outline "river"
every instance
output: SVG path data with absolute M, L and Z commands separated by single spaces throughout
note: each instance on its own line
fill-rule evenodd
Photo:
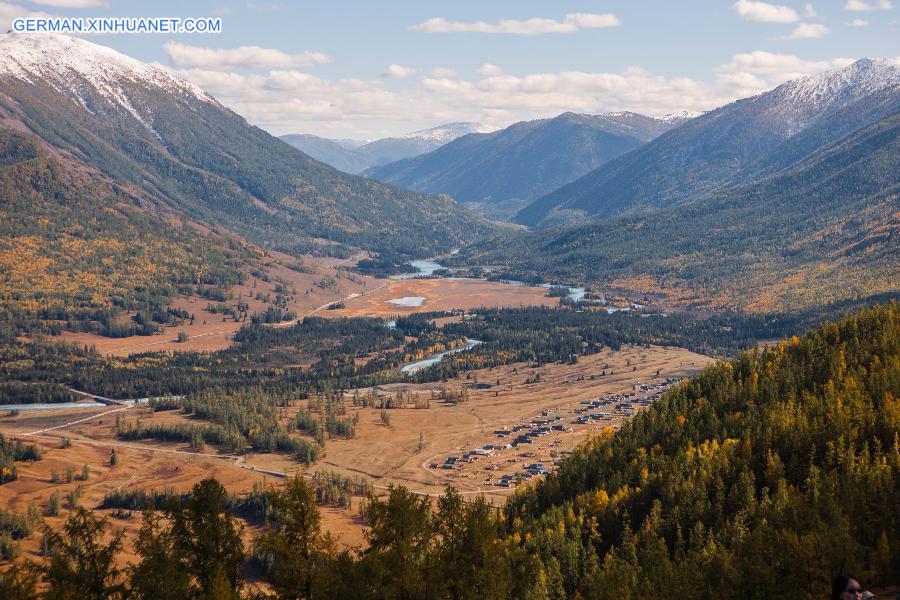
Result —
M 418 371 L 431 366 L 440 362 L 444 356 L 455 353 L 469 350 L 482 343 L 482 341 L 468 338 L 466 344 L 462 347 L 431 355 L 421 360 L 409 363 L 401 367 L 401 372 L 411 374 L 418 372 Z
M 48 403 L 32 403 L 16 404 L 0 405 L 0 412 L 5 412 L 14 410 L 19 411 L 52 410 L 61 409 L 84 408 L 101 408 L 107 405 L 91 401 L 84 402 L 70 402 Z

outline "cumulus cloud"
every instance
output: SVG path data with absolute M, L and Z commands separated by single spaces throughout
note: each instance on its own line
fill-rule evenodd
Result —
M 13 19 L 23 17 L 50 17 L 51 15 L 42 11 L 31 11 L 11 2 L 0 1 L 0 27 L 2 31 L 7 31 L 11 28 Z
M 856 12 L 862 12 L 878 10 L 889 10 L 893 8 L 891 0 L 880 0 L 875 3 L 871 3 L 864 0 L 848 0 L 844 6 L 844 10 Z
M 824 25 L 818 24 L 801 23 L 788 35 L 784 39 L 792 40 L 805 39 L 815 39 L 824 37 L 830 33 L 830 29 Z
M 778 23 L 792 23 L 798 21 L 800 18 L 797 12 L 792 8 L 785 6 L 747 0 L 738 0 L 731 8 L 743 19 L 748 21 Z
M 191 46 L 176 42 L 168 42 L 163 45 L 173 65 L 184 68 L 221 69 L 244 68 L 296 68 L 328 63 L 333 60 L 326 54 L 318 52 L 306 52 L 299 54 L 290 54 L 276 49 L 253 46 L 243 46 L 231 49 L 219 49 Z
M 383 76 L 391 78 L 407 78 L 416 74 L 416 69 L 399 65 L 400 64 L 390 64 Z
M 717 72 L 744 72 L 764 74 L 796 75 L 800 76 L 843 67 L 853 62 L 853 59 L 841 58 L 819 61 L 808 61 L 791 54 L 780 54 L 763 51 L 733 54 L 731 62 L 717 68 Z
M 478 73 L 489 76 L 499 75 L 503 73 L 503 70 L 499 66 L 489 63 L 485 63 L 478 69 Z
M 732 95 L 736 98 L 753 95 L 769 90 L 789 80 L 834 69 L 842 68 L 855 61 L 850 58 L 839 58 L 817 61 L 809 61 L 790 54 L 780 54 L 763 51 L 734 54 L 731 61 L 716 68 L 720 93 L 724 95 Z
M 602 28 L 619 26 L 621 23 L 615 14 L 572 13 L 567 15 L 560 21 L 547 18 L 534 18 L 523 20 L 502 19 L 496 24 L 487 23 L 482 21 L 474 22 L 451 22 L 439 17 L 429 19 L 419 24 L 408 27 L 412 31 L 431 33 L 453 33 L 464 32 L 513 34 L 528 35 L 538 35 L 552 33 L 573 33 L 582 29 Z
M 846 24 L 848 25 L 848 26 L 856 28 L 866 27 L 869 23 L 869 22 L 863 19 L 854 19 L 854 20 Z
M 817 16 L 817 13 L 814 7 L 811 3 L 805 3 L 804 9 L 803 16 L 807 18 L 812 18 Z
M 482 68 L 479 74 L 467 78 L 445 69 L 433 69 L 401 82 L 394 78 L 374 75 L 367 79 L 327 79 L 295 69 L 274 69 L 265 73 L 198 68 L 176 70 L 256 125 L 275 133 L 313 133 L 324 136 L 374 139 L 454 121 L 475 121 L 504 126 L 516 121 L 554 116 L 567 111 L 590 113 L 629 110 L 651 115 L 663 115 L 684 110 L 703 111 L 771 89 L 789 79 L 847 65 L 851 59 L 809 61 L 793 55 L 758 51 L 733 55 L 730 61 L 714 69 L 712 81 L 658 74 L 636 65 L 614 72 L 566 71 L 511 74 L 495 68 Z

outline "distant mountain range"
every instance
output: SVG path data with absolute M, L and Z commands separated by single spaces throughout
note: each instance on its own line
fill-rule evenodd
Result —
M 233 285 L 263 247 L 294 253 L 348 251 L 338 243 L 378 252 L 385 264 L 463 247 L 456 261 L 503 267 L 512 274 L 638 288 L 655 287 L 700 304 L 769 311 L 896 292 L 900 278 L 900 69 L 894 62 L 865 59 L 839 70 L 787 82 L 775 89 L 692 118 L 654 119 L 630 113 L 590 116 L 569 113 L 488 133 L 466 133 L 477 126 L 459 123 L 358 147 L 349 139 L 320 144 L 321 150 L 381 148 L 380 152 L 427 152 L 368 172 L 401 185 L 452 196 L 492 216 L 510 217 L 524 202 L 537 198 L 515 216 L 534 231 L 496 235 L 503 230 L 445 196 L 412 191 L 335 169 L 255 127 L 186 80 L 91 42 L 57 35 L 0 34 L 0 314 L 31 318 L 121 334 L 115 311 L 165 306 L 165 298 L 184 290 Z
M 674 206 L 689 200 L 720 194 L 726 188 L 762 180 L 794 165 L 852 132 L 873 122 L 900 106 L 900 77 L 896 64 L 889 61 L 862 59 L 845 68 L 788 82 L 767 93 L 734 102 L 694 119 L 635 150 L 608 162 L 577 180 L 537 200 L 515 217 L 518 222 L 533 226 L 570 222 L 644 209 Z
M 652 284 L 693 303 L 766 311 L 779 311 L 898 292 L 900 275 L 900 68 L 884 61 L 861 60 L 844 69 L 789 82 L 765 94 L 737 102 L 697 118 L 543 198 L 518 215 L 523 221 L 540 225 L 544 229 L 484 241 L 466 250 L 459 259 L 503 266 L 520 276 L 537 273 L 575 281 L 614 284 L 635 290 Z M 578 226 L 550 227 L 554 221 L 593 218 Z
M 7 34 L 0 36 L 0 124 L 33 134 L 74 167 L 92 170 L 129 189 L 144 204 L 166 207 L 179 217 L 222 228 L 260 245 L 294 252 L 308 247 L 315 237 L 371 249 L 422 256 L 472 239 L 492 228 L 448 199 L 407 191 L 349 175 L 318 162 L 243 120 L 196 86 L 158 67 L 146 64 L 87 41 L 64 36 Z
M 614 158 L 646 143 L 683 122 L 686 118 L 656 119 L 628 112 L 601 115 L 563 114 L 553 118 L 517 123 L 496 132 L 463 136 L 427 154 L 372 168 L 364 172 L 366 176 L 414 190 L 431 193 L 445 193 L 491 217 L 508 219 L 533 200 L 575 179 Z
M 473 133 L 491 131 L 489 127 L 477 123 L 465 122 L 457 122 L 418 131 L 402 136 L 369 141 L 330 139 L 307 134 L 296 134 L 282 135 L 281 139 L 316 159 L 342 171 L 353 174 L 359 174 L 367 169 L 427 153 L 459 137 Z

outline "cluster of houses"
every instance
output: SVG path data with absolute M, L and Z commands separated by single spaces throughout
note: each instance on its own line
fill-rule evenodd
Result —
M 462 470 L 466 464 L 475 462 L 485 457 L 491 457 L 506 449 L 534 443 L 538 439 L 556 432 L 570 432 L 575 431 L 563 421 L 564 417 L 559 414 L 553 415 L 558 409 L 548 409 L 529 421 L 498 429 L 493 432 L 501 441 L 463 452 L 460 456 L 448 456 L 443 463 L 433 463 L 430 467 L 435 468 Z M 634 391 L 579 402 L 581 406 L 571 411 L 580 416 L 572 421 L 573 424 L 584 425 L 601 420 L 612 421 L 614 418 L 633 414 L 641 407 L 649 406 L 670 386 L 684 378 L 669 378 L 661 383 L 636 385 Z M 485 484 L 508 488 L 514 487 L 521 481 L 550 473 L 549 469 L 538 461 L 524 465 L 520 471 L 514 474 L 503 474 L 494 481 L 488 479 Z M 486 469 L 493 471 L 501 467 L 492 463 Z M 533 452 L 518 455 L 521 456 L 536 456 Z M 565 455 L 571 451 L 562 451 Z M 513 458 L 508 462 L 517 462 Z

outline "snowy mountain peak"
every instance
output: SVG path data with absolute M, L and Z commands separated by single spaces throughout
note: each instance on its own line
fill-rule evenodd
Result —
M 469 122 L 456 122 L 418 131 L 401 136 L 401 139 L 418 139 L 436 142 L 447 143 L 459 137 L 472 133 L 488 133 L 494 131 L 495 129 L 479 123 Z
M 895 60 L 863 58 L 842 68 L 789 81 L 774 90 L 774 95 L 781 101 L 788 101 L 794 104 L 803 104 L 823 110 L 833 105 L 842 105 L 877 92 L 900 89 L 900 66 Z
M 122 85 L 135 83 L 208 102 L 214 102 L 211 96 L 195 85 L 174 75 L 161 67 L 136 60 L 109 48 L 82 39 L 56 34 L 33 34 L 8 33 L 0 35 L 0 75 L 13 77 L 32 83 L 42 80 L 85 105 L 82 88 L 86 81 L 108 100 L 133 111 Z
M 658 118 L 660 120 L 669 123 L 677 122 L 695 118 L 704 114 L 702 111 L 693 111 L 683 110 L 679 112 L 670 113 Z

